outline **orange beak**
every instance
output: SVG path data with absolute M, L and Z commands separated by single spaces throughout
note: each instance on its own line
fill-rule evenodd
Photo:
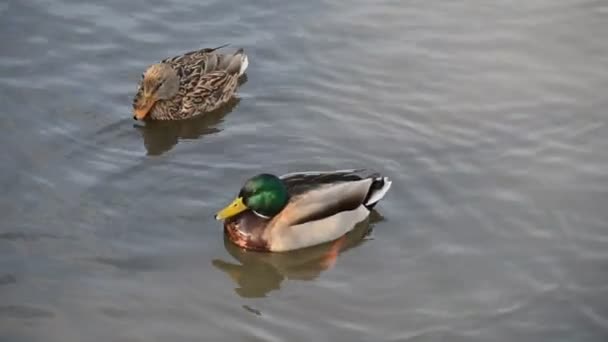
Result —
M 147 97 L 144 96 L 141 101 L 139 101 L 137 109 L 134 109 L 134 118 L 138 120 L 143 120 L 149 112 L 154 105 L 156 101 L 156 98 L 152 95 L 151 95 Z

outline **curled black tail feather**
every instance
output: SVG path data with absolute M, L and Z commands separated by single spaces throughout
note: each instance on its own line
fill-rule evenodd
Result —
M 375 207 L 375 205 L 379 202 L 389 189 L 392 183 L 388 178 L 384 177 L 376 177 L 373 181 L 363 203 L 364 203 L 365 207 L 370 210 Z

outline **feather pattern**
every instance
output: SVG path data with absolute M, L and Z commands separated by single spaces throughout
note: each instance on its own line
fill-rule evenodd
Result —
M 190 52 L 177 56 L 164 59 L 159 63 L 170 66 L 175 72 L 179 80 L 179 88 L 172 98 L 158 100 L 150 110 L 148 117 L 153 120 L 175 120 L 184 119 L 215 110 L 229 101 L 236 91 L 238 84 L 238 80 L 244 71 L 242 67 L 248 64 L 247 57 L 242 49 L 238 49 L 234 54 L 226 54 L 216 51 L 226 45 L 215 48 L 207 48 Z M 143 75 L 133 102 L 135 107 L 143 95 Z

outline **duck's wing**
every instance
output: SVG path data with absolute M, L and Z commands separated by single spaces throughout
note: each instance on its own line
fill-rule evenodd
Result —
M 388 179 L 368 170 L 340 170 L 342 171 L 292 173 L 281 177 L 287 188 L 290 195 L 290 200 L 285 208 L 268 223 L 268 237 L 271 250 L 277 251 L 301 248 L 333 240 L 346 233 L 369 214 L 369 210 L 383 197 L 390 187 L 391 183 Z
M 238 83 L 238 78 L 233 76 L 228 75 L 223 71 L 216 71 L 202 76 L 197 80 L 193 80 L 185 86 L 187 90 L 183 92 L 180 113 L 180 117 L 189 117 L 200 111 L 210 111 L 215 109 L 220 105 L 226 102 L 231 98 Z
M 307 172 L 286 174 L 280 177 L 286 186 L 290 199 L 289 203 L 276 219 L 285 220 L 290 225 L 296 225 L 311 221 L 323 219 L 344 211 L 354 210 L 360 206 L 371 207 L 381 199 L 390 186 L 390 181 L 375 172 L 363 169 L 357 170 L 346 170 L 323 172 Z
M 180 55 L 167 58 L 161 61 L 161 63 L 166 63 L 170 64 L 174 66 L 195 65 L 200 65 L 204 66 L 209 56 L 213 56 L 222 55 L 216 50 L 218 50 L 229 45 L 230 44 L 225 44 L 218 47 L 212 48 L 205 48 L 191 51 Z
M 206 48 L 189 52 L 181 55 L 165 59 L 160 63 L 168 63 L 175 69 L 181 78 L 187 78 L 199 75 L 203 75 L 217 71 L 225 71 L 229 74 L 238 72 L 239 76 L 244 73 L 248 65 L 248 59 L 242 48 L 231 54 L 221 53 L 218 50 L 228 45 L 227 44 L 214 48 Z
M 213 110 L 231 98 L 238 84 L 238 78 L 243 73 L 247 66 L 247 57 L 241 48 L 232 55 L 222 55 L 214 53 L 205 54 L 200 56 L 198 64 L 187 64 L 181 66 L 180 76 L 181 80 L 180 91 L 182 95 L 181 117 L 188 117 L 201 110 L 206 111 Z
M 281 176 L 280 178 L 286 186 L 291 197 L 297 196 L 310 190 L 327 185 L 336 184 L 347 182 L 354 182 L 369 178 L 377 177 L 380 174 L 364 169 L 351 169 L 347 170 L 327 171 L 313 171 L 289 173 Z

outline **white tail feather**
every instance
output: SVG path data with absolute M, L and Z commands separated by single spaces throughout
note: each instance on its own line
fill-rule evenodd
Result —
M 239 76 L 242 76 L 245 72 L 248 66 L 248 56 L 243 53 L 241 61 L 240 71 L 239 72 Z
M 392 184 L 392 180 L 391 182 L 387 177 L 383 177 L 384 184 L 383 187 L 373 192 L 371 196 L 365 204 L 366 205 L 371 205 L 378 202 L 383 198 L 390 188 Z

